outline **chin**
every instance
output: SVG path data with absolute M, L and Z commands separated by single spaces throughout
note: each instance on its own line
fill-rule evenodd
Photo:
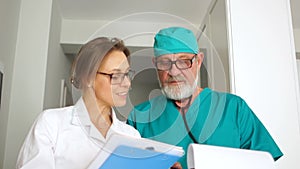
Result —
M 126 102 L 126 100 L 123 101 L 119 100 L 115 100 L 114 105 L 116 107 L 118 107 L 125 106 Z

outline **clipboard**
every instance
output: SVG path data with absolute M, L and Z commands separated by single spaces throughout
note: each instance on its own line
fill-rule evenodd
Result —
M 171 167 L 176 161 L 184 155 L 184 151 L 182 147 L 180 147 L 160 142 L 144 138 L 136 138 L 136 137 L 119 134 L 113 134 L 108 138 L 107 142 L 89 166 L 88 169 L 147 169 L 151 168 L 160 169 L 167 169 Z
M 195 144 L 193 143 L 189 145 L 187 153 L 187 158 L 188 168 L 191 169 L 195 168 L 196 169 L 206 168 L 213 169 L 221 169 L 219 168 L 228 169 L 275 169 L 275 164 L 273 159 L 270 153 L 263 151 L 254 150 L 242 149 L 228 147 L 214 146 L 213 145 Z

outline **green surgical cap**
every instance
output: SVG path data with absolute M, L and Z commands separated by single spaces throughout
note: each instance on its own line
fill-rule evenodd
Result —
M 154 39 L 154 53 L 155 57 L 167 54 L 184 53 L 189 53 L 198 54 L 199 50 L 196 38 L 192 31 L 189 30 L 185 28 L 179 27 L 168 27 L 170 28 L 161 29 L 156 35 Z

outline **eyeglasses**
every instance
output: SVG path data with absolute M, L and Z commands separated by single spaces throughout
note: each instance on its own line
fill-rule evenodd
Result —
M 179 59 L 174 61 L 168 60 L 170 59 L 165 60 L 155 61 L 155 65 L 158 70 L 166 71 L 171 69 L 173 64 L 175 64 L 178 69 L 181 70 L 187 69 L 192 67 L 192 65 L 195 60 L 197 54 L 196 54 L 190 59 Z
M 128 72 L 124 73 L 112 73 L 110 74 L 102 72 L 97 72 L 97 74 L 100 74 L 109 76 L 111 80 L 111 84 L 114 85 L 120 84 L 124 81 L 125 77 L 125 76 L 131 80 L 133 79 L 135 71 L 133 70 L 129 70 Z

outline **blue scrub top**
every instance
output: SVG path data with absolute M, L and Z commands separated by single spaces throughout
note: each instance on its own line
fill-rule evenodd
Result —
M 267 151 L 273 156 L 274 160 L 280 158 L 283 154 L 272 138 L 268 131 L 242 98 L 232 94 L 217 92 L 206 87 L 195 99 L 186 113 L 186 117 L 191 133 L 196 139 L 198 143 L 204 144 L 256 150 Z M 182 117 L 173 101 L 168 99 L 164 96 L 158 96 L 148 101 L 138 105 L 133 109 L 128 118 L 127 123 L 136 128 L 140 133 L 142 137 L 151 139 L 183 147 L 186 153 L 189 144 L 194 142 L 189 136 Z M 179 161 L 184 169 L 187 169 L 186 155 L 179 160 Z

